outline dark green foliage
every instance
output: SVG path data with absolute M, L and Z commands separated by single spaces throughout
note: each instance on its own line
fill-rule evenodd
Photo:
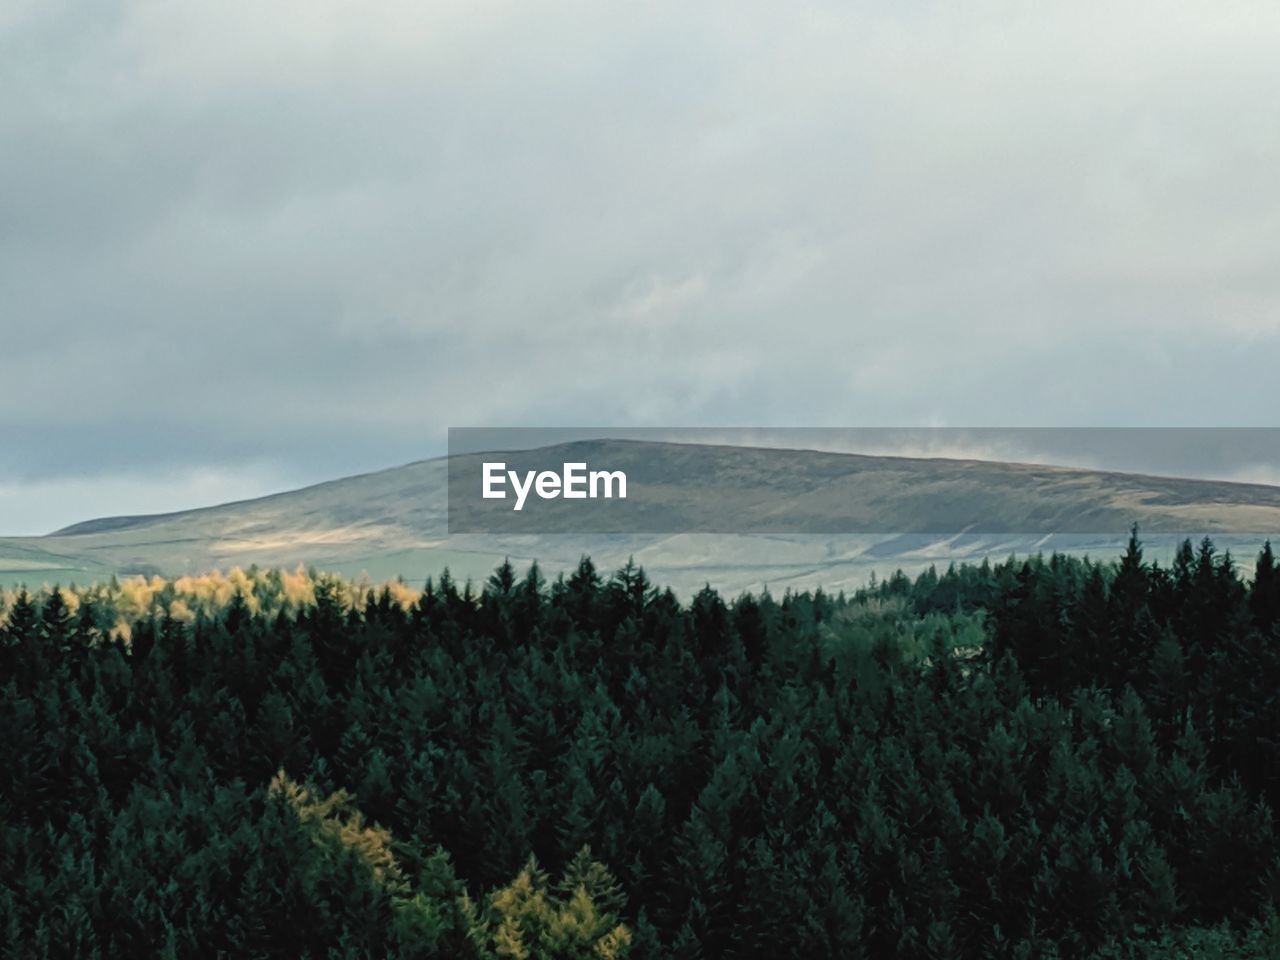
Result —
M 407 609 L 387 590 L 362 592 L 353 604 L 319 582 L 313 603 L 262 615 L 262 597 L 236 594 L 219 614 L 177 619 L 166 596 L 119 641 L 115 612 L 55 593 L 16 596 L 0 631 L 0 957 L 295 956 L 300 957 L 580 956 L 697 957 L 1076 957 L 1275 956 L 1280 869 L 1273 811 L 1280 798 L 1280 573 L 1268 546 L 1249 584 L 1210 543 L 1184 547 L 1167 571 L 1145 562 L 1136 536 L 1116 566 L 1055 556 L 891 578 L 849 599 L 818 593 L 724 599 L 707 587 L 684 606 L 631 564 L 607 580 L 587 561 L 553 584 L 503 563 L 479 593 L 443 574 Z

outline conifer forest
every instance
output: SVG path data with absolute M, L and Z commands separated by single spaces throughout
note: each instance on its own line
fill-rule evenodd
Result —
M 446 571 L 423 583 L 369 586 L 309 571 L 258 570 L 183 580 L 123 579 L 89 587 L 17 589 L 0 593 L 0 957 L 9 958 L 656 958 L 1272 958 L 1280 956 L 1280 569 L 1269 545 L 1242 562 L 1205 542 L 1184 544 L 1170 564 L 1146 560 L 1136 533 L 1118 561 L 1052 555 L 891 576 L 848 596 L 818 592 L 722 596 L 709 587 L 683 601 L 634 565 L 603 572 L 587 560 L 557 579 L 504 563 L 483 583 L 457 583 Z

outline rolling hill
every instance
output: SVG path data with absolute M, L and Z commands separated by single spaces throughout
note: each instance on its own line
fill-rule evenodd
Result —
M 428 460 L 251 500 L 167 514 L 93 519 L 42 537 L 0 539 L 0 582 L 87 582 L 115 573 L 177 575 L 233 566 L 308 566 L 378 579 L 402 576 L 415 582 L 447 565 L 458 578 L 482 578 L 506 555 L 519 564 L 536 558 L 549 573 L 573 565 L 585 553 L 609 570 L 633 556 L 659 581 L 690 591 L 709 581 L 724 591 L 821 585 L 832 589 L 863 584 L 872 570 L 916 569 L 932 563 L 1053 549 L 1102 555 L 1116 550 L 1135 521 L 1155 554 L 1168 551 L 1181 536 L 1207 533 L 1239 554 L 1250 555 L 1267 535 L 1280 532 L 1280 487 L 1149 476 L 990 461 L 869 456 L 764 448 L 599 440 L 566 444 L 537 451 L 547 462 L 585 459 L 639 470 L 648 480 L 647 529 L 688 530 L 693 516 L 702 532 L 582 534 L 552 531 L 448 535 L 447 460 Z M 780 503 L 790 511 L 783 530 L 747 535 L 731 533 L 749 523 L 762 530 Z M 722 495 L 706 498 L 708 478 L 715 478 Z M 830 533 L 832 529 L 886 531 L 872 533 Z

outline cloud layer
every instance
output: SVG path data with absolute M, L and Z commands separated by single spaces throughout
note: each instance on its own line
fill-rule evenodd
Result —
M 156 477 L 262 476 L 284 483 L 325 478 L 440 453 L 449 424 L 878 425 L 1264 425 L 1274 420 L 1274 360 L 1280 340 L 1280 125 L 1278 118 L 1280 8 L 1264 3 L 929 4 L 585 3 L 124 2 L 93 4 L 11 2 L 0 15 L 0 465 L 0 530 L 28 532 L 83 518 L 87 503 L 31 510 L 62 483 L 153 483 Z

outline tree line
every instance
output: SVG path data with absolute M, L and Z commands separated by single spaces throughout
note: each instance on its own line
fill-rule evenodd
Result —
M 277 572 L 254 573 L 218 602 L 193 602 L 161 583 L 125 618 L 124 587 L 9 595 L 0 632 L 0 955 L 14 957 L 909 957 L 1267 957 L 1280 955 L 1280 857 L 1274 812 L 1280 789 L 1280 572 L 1267 545 L 1247 578 L 1209 542 L 1184 545 L 1168 569 L 1144 560 L 1136 534 L 1118 563 L 1055 555 L 892 577 L 849 596 L 815 592 L 722 597 L 709 586 L 684 603 L 631 564 L 606 577 L 587 560 L 556 580 L 503 563 L 483 585 L 458 584 L 446 572 L 411 594 L 396 585 L 362 591 L 328 577 L 287 584 Z

